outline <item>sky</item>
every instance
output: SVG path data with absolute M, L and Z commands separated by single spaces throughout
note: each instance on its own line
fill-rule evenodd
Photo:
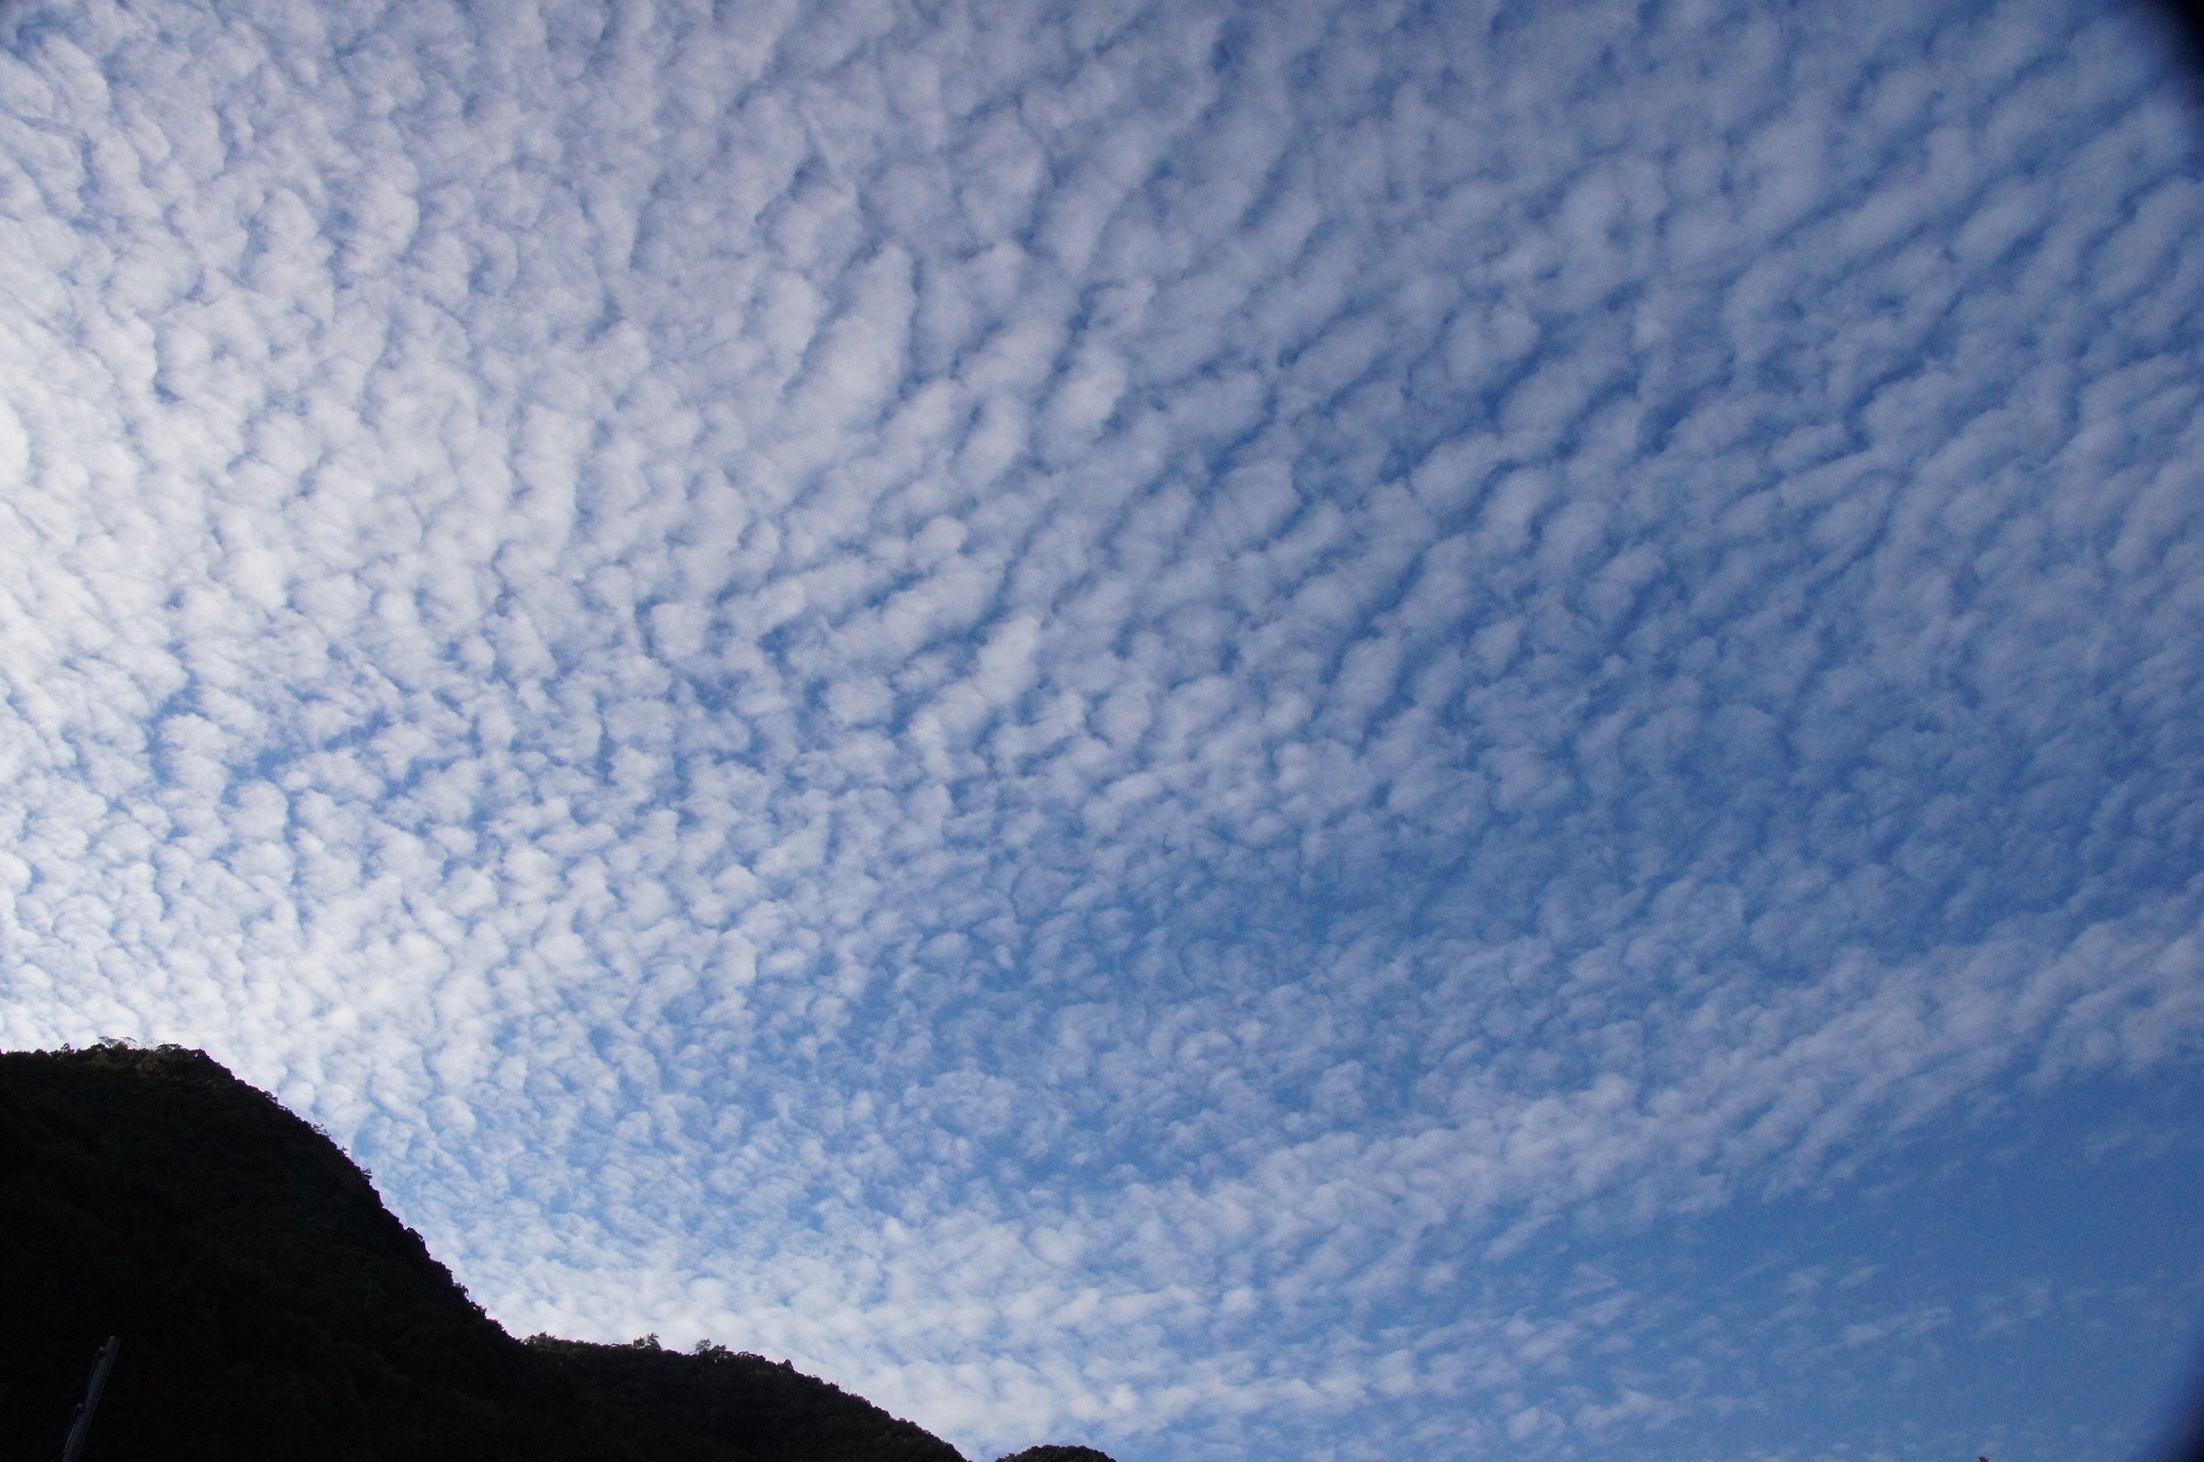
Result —
M 2097 0 L 1565 3 L 406 0 L 7 0 L 0 54 L 0 1046 L 170 1040 L 202 1047 L 331 1132 L 508 1328 L 758 1350 L 855 1389 L 983 1459 L 1043 1440 L 1094 1444 L 1124 1462 L 2140 1457 L 2204 1351 L 2204 398 L 2204 105 L 2155 13 Z

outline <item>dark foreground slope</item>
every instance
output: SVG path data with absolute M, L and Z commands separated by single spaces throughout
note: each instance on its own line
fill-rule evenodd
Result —
M 104 1046 L 77 1052 L 0 1055 L 0 1462 L 51 1462 L 100 1342 L 113 1333 L 123 1344 L 83 1462 L 291 1459 L 528 1459 L 537 1462 L 960 1462 L 948 1444 L 831 1385 L 752 1355 L 513 1339 L 479 1309 L 415 1234 L 386 1211 L 365 1176 L 323 1135 L 198 1051 Z

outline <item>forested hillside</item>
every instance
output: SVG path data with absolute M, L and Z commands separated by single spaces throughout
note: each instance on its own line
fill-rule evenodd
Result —
M 123 1343 L 83 1459 L 250 1462 L 254 1459 L 526 1459 L 548 1462 L 962 1462 L 949 1444 L 787 1364 L 713 1346 L 698 1354 L 507 1335 L 381 1202 L 365 1175 L 326 1137 L 198 1051 L 105 1045 L 82 1051 L 0 1053 L 0 1462 L 49 1462 L 59 1451 L 98 1347 L 111 1334 Z

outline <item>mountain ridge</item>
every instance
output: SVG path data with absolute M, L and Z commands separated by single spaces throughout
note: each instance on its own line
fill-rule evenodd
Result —
M 622 1345 L 509 1335 L 476 1304 L 418 1234 L 387 1211 L 368 1176 L 322 1132 L 196 1049 L 106 1043 L 81 1050 L 0 1052 L 0 1344 L 0 1462 L 47 1462 L 59 1448 L 95 1350 L 112 1333 L 123 1343 L 81 1462 L 143 1457 L 234 1462 L 313 1455 L 333 1459 L 523 1459 L 545 1462 L 966 1462 L 950 1444 L 840 1388 L 758 1355 L 707 1344 L 691 1354 L 661 1349 L 653 1338 Z M 1090 1449 L 1035 1448 L 1015 1455 L 1030 1462 L 1109 1460 Z

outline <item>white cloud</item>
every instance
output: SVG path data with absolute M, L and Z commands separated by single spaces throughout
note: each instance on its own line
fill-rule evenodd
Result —
M 2195 567 L 2195 121 L 2124 21 L 2080 12 L 1755 15 L 1077 8 L 1012 16 L 860 5 L 718 17 L 682 7 L 606 21 L 569 9 L 17 11 L 0 64 L 4 365 L 0 1038 L 16 1046 L 109 1033 L 201 1043 L 340 1131 L 497 1312 L 523 1328 L 711 1334 L 800 1357 L 978 1448 L 1080 1425 L 1129 1457 L 1413 1447 L 1433 1457 L 1662 1431 L 1716 1403 L 1599 1357 L 1623 1321 L 1540 1269 L 1553 1236 L 1847 1181 L 1947 1114 L 2113 1072 L 2145 1086 L 2191 1071 L 2199 1033 Z

